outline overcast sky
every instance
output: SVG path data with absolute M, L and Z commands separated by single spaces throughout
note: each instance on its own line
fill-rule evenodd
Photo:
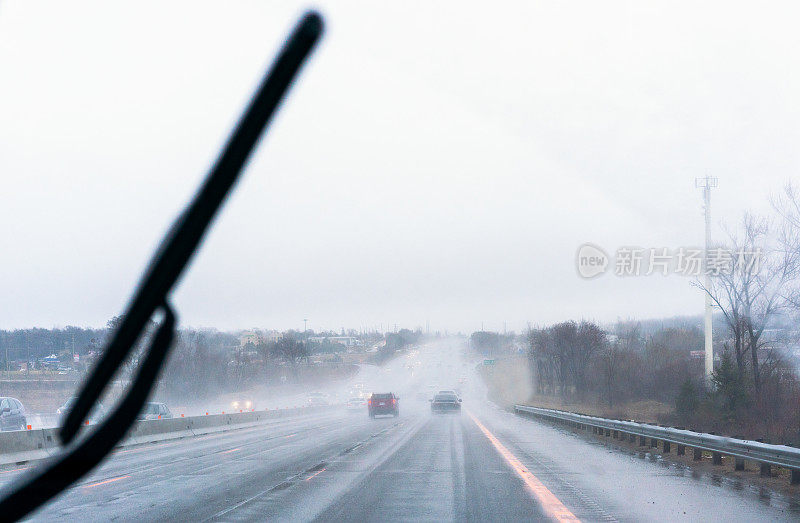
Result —
M 684 276 L 580 279 L 574 269 L 577 246 L 590 241 L 611 252 L 624 245 L 673 248 L 703 244 L 703 220 L 695 176 L 718 175 L 721 184 L 713 193 L 715 235 L 721 221 L 734 224 L 744 209 L 764 209 L 783 183 L 797 177 L 800 130 L 800 39 L 797 3 L 663 2 L 661 8 L 630 2 L 366 3 L 337 1 L 319 5 L 328 23 L 326 37 L 296 84 L 174 296 L 182 326 L 301 328 L 306 317 L 310 328 L 425 326 L 441 330 L 515 329 L 572 318 L 604 321 L 702 313 L 703 298 Z M 164 231 L 192 195 L 286 33 L 308 4 L 289 2 L 28 2 L 0 2 L 0 239 L 0 328 L 102 325 L 121 310 Z

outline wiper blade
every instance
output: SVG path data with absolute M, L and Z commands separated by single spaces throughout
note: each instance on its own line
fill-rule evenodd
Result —
M 84 384 L 59 433 L 62 441 L 67 447 L 60 455 L 38 468 L 12 487 L 0 502 L 0 519 L 17 521 L 62 491 L 97 465 L 124 436 L 136 419 L 155 382 L 173 339 L 176 319 L 167 297 L 199 245 L 207 229 L 238 177 L 259 138 L 303 64 L 322 34 L 324 22 L 317 12 L 308 12 L 297 24 L 262 82 L 199 191 L 171 228 L 153 257 L 113 337 L 93 371 Z M 107 419 L 86 437 L 76 442 L 78 431 L 104 390 L 143 334 L 148 322 L 157 311 L 163 313 L 162 321 L 127 393 Z

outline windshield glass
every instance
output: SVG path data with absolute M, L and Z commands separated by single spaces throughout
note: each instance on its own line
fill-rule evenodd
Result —
M 667 520 L 780 521 L 800 519 L 800 72 L 800 3 L 577 1 L 299 2 L 0 1 L 0 240 L 0 406 L 0 486 L 10 492 L 36 478 L 50 486 L 72 483 L 32 513 L 9 512 L 25 499 L 0 504 L 0 519 L 373 521 Z

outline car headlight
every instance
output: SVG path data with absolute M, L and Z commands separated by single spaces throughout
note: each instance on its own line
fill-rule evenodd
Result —
M 232 407 L 237 408 L 238 408 L 239 404 L 239 402 L 238 401 L 234 401 L 232 404 Z
M 247 401 L 245 404 L 245 408 L 251 408 L 252 403 L 251 401 Z

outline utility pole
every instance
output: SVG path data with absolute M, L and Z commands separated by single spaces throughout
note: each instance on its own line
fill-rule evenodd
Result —
M 712 322 L 713 304 L 709 292 L 711 288 L 711 280 L 707 265 L 710 248 L 711 222 L 710 208 L 711 198 L 711 189 L 718 186 L 718 177 L 707 176 L 702 178 L 696 178 L 695 182 L 695 186 L 703 189 L 705 228 L 705 247 L 703 268 L 705 273 L 705 315 L 704 322 L 705 344 L 705 373 L 706 383 L 710 385 L 713 369 L 713 351 Z
M 304 323 L 304 336 L 306 332 L 307 334 L 307 321 L 309 321 L 305 318 L 303 319 Z

